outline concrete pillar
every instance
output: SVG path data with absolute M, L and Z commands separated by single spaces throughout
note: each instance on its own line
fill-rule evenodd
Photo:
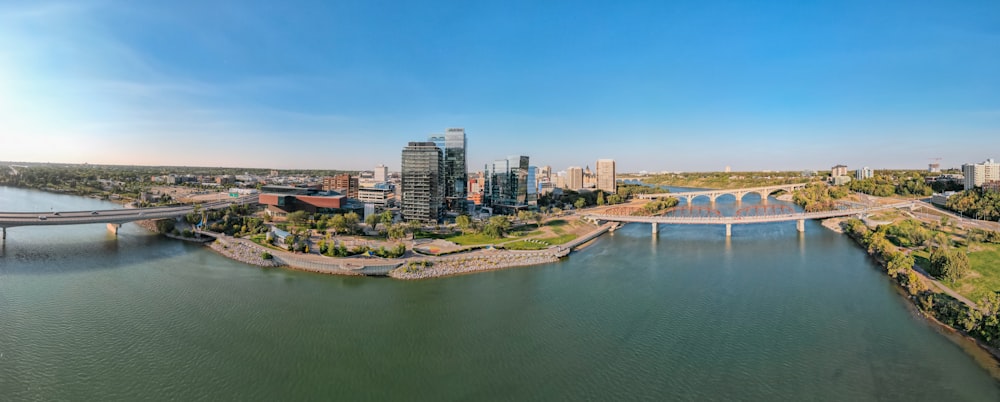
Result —
M 654 222 L 651 224 L 652 230 L 652 234 L 654 237 L 658 235 L 658 224 Z
M 732 233 L 731 230 L 732 224 L 728 223 L 724 226 L 726 226 L 726 238 L 731 237 Z
M 2 230 L 2 239 L 5 240 L 6 238 L 6 227 L 3 227 Z
M 805 228 L 804 227 L 804 221 L 803 219 L 799 219 L 798 221 L 797 219 L 796 227 L 798 232 L 804 232 Z
M 117 236 L 118 232 L 118 230 L 121 226 L 121 224 L 111 223 L 107 223 L 107 228 L 110 232 L 116 236 Z

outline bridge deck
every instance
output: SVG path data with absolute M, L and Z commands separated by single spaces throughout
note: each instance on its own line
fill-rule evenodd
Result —
M 132 208 L 86 211 L 59 211 L 57 216 L 53 211 L 33 212 L 0 212 L 0 227 L 6 228 L 22 226 L 50 226 L 84 224 L 109 223 L 118 224 L 140 220 L 172 218 L 185 215 L 194 211 L 196 207 L 191 205 L 149 208 Z M 208 203 L 199 206 L 203 209 L 220 209 L 236 203 L 252 201 L 252 198 L 245 197 L 238 199 Z
M 613 222 L 645 223 L 680 224 L 746 224 L 806 220 L 865 214 L 880 210 L 896 208 L 911 207 L 913 202 L 900 203 L 868 208 L 855 208 L 839 210 L 807 213 L 799 213 L 764 216 L 753 216 L 691 217 L 645 216 L 625 216 L 590 214 L 584 216 L 590 219 Z

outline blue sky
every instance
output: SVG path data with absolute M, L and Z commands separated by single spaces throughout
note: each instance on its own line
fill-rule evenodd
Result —
M 592 166 L 597 158 L 616 158 L 619 171 L 693 171 L 828 168 L 836 163 L 877 168 L 919 168 L 939 156 L 946 167 L 1000 156 L 1000 3 L 994 1 L 631 1 L 462 1 L 446 2 L 334 1 L 302 2 L 212 1 L 7 1 L 0 3 L 0 160 L 339 169 L 367 169 L 381 162 L 398 170 L 401 147 L 449 127 L 465 127 L 469 137 L 469 164 L 474 168 L 510 154 L 529 154 L 534 165 Z

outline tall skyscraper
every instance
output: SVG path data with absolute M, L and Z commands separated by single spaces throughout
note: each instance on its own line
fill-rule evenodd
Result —
M 443 136 L 435 135 L 430 136 L 429 140 L 442 150 L 444 165 L 444 172 L 443 176 L 445 197 L 448 202 L 464 204 L 468 191 L 467 187 L 468 179 L 466 148 L 466 137 L 464 128 L 448 128 Z
M 584 187 L 584 174 L 583 169 L 577 166 L 571 166 L 567 170 L 566 188 L 573 190 L 578 190 Z
M 597 188 L 607 193 L 616 193 L 616 184 L 615 161 L 612 159 L 599 159 L 596 166 L 597 178 Z
M 387 182 L 388 178 L 388 167 L 380 164 L 375 167 L 374 172 L 374 181 L 377 183 Z
M 403 149 L 402 154 L 401 211 L 404 219 L 410 221 L 415 220 L 427 223 L 435 223 L 440 221 L 443 212 L 444 202 L 444 160 L 443 153 L 434 142 L 409 142 L 408 146 Z

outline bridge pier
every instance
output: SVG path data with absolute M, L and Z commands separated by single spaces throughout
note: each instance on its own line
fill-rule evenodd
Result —
M 726 237 L 728 238 L 732 236 L 732 230 L 731 232 L 732 224 L 728 223 L 726 225 L 725 223 L 726 231 Z
M 804 220 L 802 219 L 800 219 L 796 221 L 796 228 L 798 232 L 803 232 L 805 231 L 804 224 Z
M 111 223 L 107 223 L 107 228 L 113 235 L 117 236 L 118 234 L 118 230 L 121 226 L 122 224 Z
M 651 225 L 652 229 L 652 236 L 656 237 L 658 234 L 658 224 L 655 222 L 654 221 Z
M 6 238 L 6 227 L 3 227 L 2 230 L 2 239 L 5 240 Z

